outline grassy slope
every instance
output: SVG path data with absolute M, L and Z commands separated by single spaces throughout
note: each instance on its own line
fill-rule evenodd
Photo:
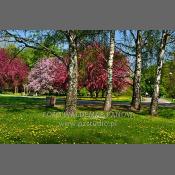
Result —
M 160 108 L 159 112 L 161 117 L 152 118 L 148 115 L 148 111 L 146 108 L 142 110 L 140 114 L 134 114 L 134 117 L 130 118 L 124 117 L 113 118 L 109 117 L 104 118 L 74 117 L 67 117 L 63 115 L 63 110 L 61 105 L 59 108 L 48 108 L 40 107 L 41 104 L 44 104 L 43 98 L 2 97 L 0 97 L 0 104 L 11 104 L 16 105 L 12 107 L 6 106 L 0 106 L 0 143 L 124 143 L 175 143 L 175 109 Z M 99 125 L 101 122 L 108 123 L 109 126 L 82 126 L 82 123 L 87 125 L 87 122 L 93 122 L 93 124 Z M 79 112 L 83 111 L 85 110 L 79 106 Z M 90 112 L 91 108 L 89 108 L 86 112 Z M 118 109 L 112 109 L 115 111 Z M 100 113 L 97 110 L 96 113 Z M 37 104 L 39 106 L 34 106 Z M 63 124 L 67 123 L 67 125 Z

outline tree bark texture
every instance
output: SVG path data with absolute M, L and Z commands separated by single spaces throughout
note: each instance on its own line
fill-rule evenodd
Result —
M 109 111 L 111 110 L 112 102 L 112 91 L 113 85 L 112 85 L 113 69 L 113 60 L 115 48 L 115 30 L 111 30 L 113 31 L 110 31 L 110 53 L 108 61 L 108 67 L 107 71 L 108 73 L 107 88 L 106 99 L 105 97 L 104 111 Z
M 133 92 L 131 105 L 131 109 L 134 110 L 140 110 L 141 106 L 141 77 L 142 61 L 142 41 L 141 30 L 139 30 L 137 31 L 136 46 L 136 57 L 135 70 L 133 84 Z
M 160 84 L 162 71 L 163 63 L 163 57 L 165 52 L 165 48 L 167 43 L 167 40 L 169 35 L 167 31 L 165 30 L 163 30 L 162 35 L 160 46 L 159 55 L 158 53 L 157 62 L 157 67 L 155 80 L 153 93 L 150 107 L 150 113 L 153 117 L 154 116 L 158 114 L 158 101 L 160 89 Z
M 73 32 L 75 31 L 69 31 L 68 41 L 69 41 L 70 56 L 70 60 L 68 70 L 68 87 L 67 94 L 66 98 L 65 111 L 68 115 L 72 115 L 76 113 L 77 101 L 77 84 L 78 72 L 77 55 L 77 51 L 76 34 Z

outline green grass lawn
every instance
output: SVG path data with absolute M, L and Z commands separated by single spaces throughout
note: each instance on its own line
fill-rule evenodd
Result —
M 88 107 L 84 106 L 78 107 L 78 116 L 70 117 L 66 116 L 63 112 L 63 107 L 61 104 L 54 108 L 44 108 L 45 103 L 44 98 L 34 97 L 30 98 L 9 96 L 0 96 L 0 143 L 25 143 L 29 144 L 56 143 L 69 143 L 73 144 L 82 143 L 94 143 L 98 144 L 102 143 L 124 144 L 133 143 L 162 143 L 166 144 L 171 143 L 175 143 L 175 109 L 167 108 L 159 108 L 159 117 L 155 117 L 153 118 L 148 115 L 148 109 L 144 108 L 141 112 L 137 114 L 128 111 L 129 117 L 124 115 L 126 112 L 121 111 L 119 107 L 113 107 L 113 111 L 117 114 L 120 112 L 120 117 L 107 116 L 108 113 L 103 113 L 100 106 L 94 106 Z M 88 116 L 80 117 L 79 115 L 84 113 L 85 111 Z
M 129 96 L 114 96 L 113 99 L 113 101 L 120 102 L 130 102 L 131 101 L 131 97 Z M 86 97 L 80 97 L 77 99 L 84 100 L 93 100 L 91 101 L 95 100 L 99 100 L 102 101 L 100 100 L 104 101 L 106 99 L 101 97 L 96 98 Z

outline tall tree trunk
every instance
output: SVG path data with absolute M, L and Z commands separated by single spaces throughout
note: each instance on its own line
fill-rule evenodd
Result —
M 110 31 L 110 53 L 108 61 L 108 71 L 107 69 L 108 73 L 107 92 L 105 100 L 104 111 L 109 111 L 111 110 L 112 96 L 112 88 L 113 88 L 112 84 L 113 68 L 113 60 L 115 48 L 115 30 L 111 30 L 113 31 Z
M 15 94 L 19 93 L 18 92 L 18 88 L 19 87 L 15 86 Z
M 135 70 L 133 84 L 133 92 L 131 105 L 131 109 L 134 110 L 140 110 L 141 106 L 141 75 L 142 59 L 142 41 L 141 30 L 137 30 L 136 47 L 136 57 Z
M 65 111 L 68 115 L 72 115 L 75 114 L 77 105 L 77 80 L 78 72 L 77 55 L 77 50 L 76 35 L 74 31 L 69 31 L 68 37 L 70 53 L 70 59 L 68 71 L 68 89 L 66 98 Z
M 159 55 L 158 53 L 157 62 L 157 67 L 156 76 L 155 80 L 153 93 L 150 107 L 150 114 L 153 115 L 157 115 L 158 111 L 158 102 L 160 87 L 160 83 L 162 70 L 163 64 L 163 58 L 168 37 L 168 31 L 163 30 L 162 35 L 160 46 Z

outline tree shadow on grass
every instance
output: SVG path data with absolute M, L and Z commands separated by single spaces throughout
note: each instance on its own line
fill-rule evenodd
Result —
M 164 107 L 159 107 L 159 116 L 163 118 L 171 119 L 175 119 L 175 108 L 166 107 L 162 108 Z
M 104 108 L 103 104 L 97 104 L 99 105 L 95 104 L 83 104 L 85 105 L 80 105 L 78 106 L 78 110 L 83 111 L 104 111 L 103 106 Z M 112 105 L 112 110 L 119 110 L 124 111 L 131 112 L 130 107 L 129 105 L 119 104 L 114 104 L 116 105 Z
M 45 105 L 46 103 L 46 99 L 44 98 L 37 97 L 25 96 L 0 96 L 0 106 L 3 105 Z M 62 98 L 57 98 L 56 103 L 57 104 L 59 105 L 64 103 L 66 101 Z
M 78 110 L 81 111 L 85 111 L 87 112 L 90 111 L 88 112 L 93 111 L 102 111 L 102 109 L 103 111 L 102 106 L 96 105 L 80 105 L 82 106 L 78 106 Z
M 173 107 L 159 107 L 158 112 L 158 117 L 169 119 L 171 119 L 175 118 L 175 108 Z M 142 111 L 139 111 L 134 113 L 144 116 L 150 116 L 149 111 L 150 110 L 148 106 L 143 106 L 141 110 Z
M 135 114 L 144 115 L 142 116 L 149 115 L 149 108 L 145 106 L 142 106 L 141 110 L 139 111 L 134 111 Z
M 17 97 L 13 96 L 15 97 L 11 96 L 10 97 L 6 96 L 0 96 L 0 105 L 41 105 L 45 104 L 45 100 L 44 98 L 40 98 L 34 97 L 33 98 L 29 97 L 25 96 L 27 97 Z
M 0 109 L 5 109 L 3 110 L 11 113 L 28 112 L 64 112 L 64 110 L 63 106 L 65 102 L 65 99 L 61 98 L 57 98 L 57 102 L 55 107 L 46 107 L 45 104 L 46 103 L 45 98 L 33 97 L 17 97 L 9 96 L 11 97 L 5 96 L 0 96 Z M 78 109 L 80 111 L 88 112 L 95 111 L 103 111 L 103 103 L 94 102 L 90 103 L 91 102 L 86 103 L 85 99 L 84 101 L 79 100 Z M 160 106 L 159 109 L 159 115 L 160 117 L 170 119 L 175 118 L 175 107 L 169 107 L 165 106 L 165 107 Z M 118 110 L 124 111 L 131 112 L 129 103 L 113 103 L 112 109 L 113 111 Z M 133 113 L 138 114 L 144 116 L 149 116 L 149 106 L 146 105 L 142 105 L 142 109 L 138 112 L 136 111 Z
M 41 106 L 37 106 L 33 105 L 32 107 L 32 105 L 28 106 L 22 105 L 18 105 L 20 106 L 12 106 L 8 107 L 10 106 L 4 106 L 0 108 L 2 108 L 7 112 L 12 113 L 14 113 L 27 112 L 25 113 L 30 112 L 64 112 L 64 109 L 56 107 L 51 107 Z
M 112 106 L 112 109 L 115 110 L 120 110 L 124 111 L 131 112 L 130 107 L 130 105 L 118 104 L 116 104 Z

